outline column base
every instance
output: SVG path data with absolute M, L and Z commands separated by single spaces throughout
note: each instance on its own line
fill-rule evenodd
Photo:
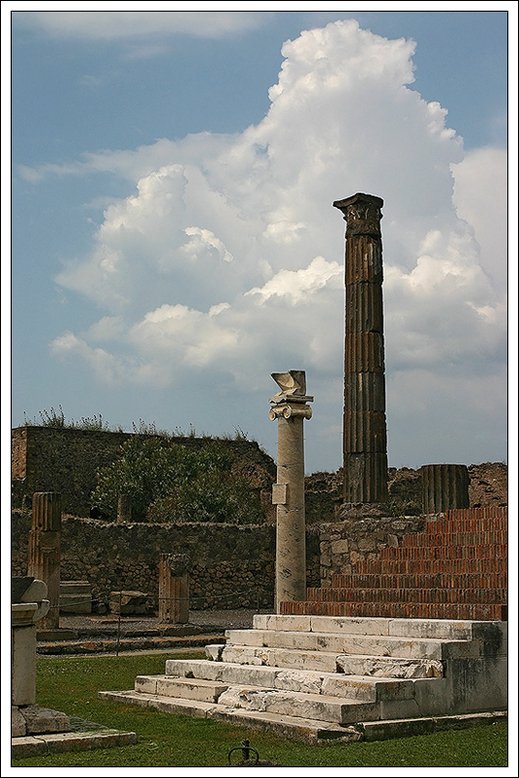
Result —
M 388 505 L 385 503 L 350 503 L 344 502 L 336 508 L 336 519 L 341 520 L 353 518 L 375 518 L 386 517 L 390 514 Z

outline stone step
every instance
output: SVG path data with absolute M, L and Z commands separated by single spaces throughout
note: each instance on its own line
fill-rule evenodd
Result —
M 290 602 L 282 602 L 280 608 L 282 615 L 306 615 L 368 617 L 422 619 L 454 619 L 484 621 L 507 621 L 507 606 L 503 604 L 469 604 L 447 603 L 402 603 L 390 602 L 383 603 L 363 602 L 327 602 L 294 601 Z
M 399 715 L 367 721 L 360 721 L 353 724 L 341 725 L 326 722 L 270 712 L 245 710 L 240 708 L 227 708 L 221 705 L 145 694 L 131 690 L 119 692 L 102 691 L 98 693 L 100 697 L 157 709 L 164 712 L 216 719 L 239 726 L 259 730 L 272 731 L 280 737 L 313 742 L 323 742 L 329 740 L 343 741 L 376 740 L 420 734 L 452 728 L 457 729 L 495 721 L 506 720 L 506 712 L 500 711 L 465 714 L 445 715 L 423 718 L 419 716 L 405 718 Z
M 472 604 L 486 604 L 505 603 L 507 598 L 507 588 L 491 588 L 487 587 L 476 589 L 450 588 L 363 588 L 311 587 L 307 589 L 307 600 L 313 601 L 360 602 L 435 603 Z
M 155 675 L 151 676 L 137 676 L 135 680 L 135 691 L 148 694 L 188 699 L 206 702 L 217 702 L 220 696 L 229 688 L 229 684 L 225 684 L 213 680 L 200 678 L 174 677 L 170 675 Z
M 303 616 L 296 615 L 260 614 L 253 617 L 253 625 L 255 629 L 264 630 L 299 631 L 329 633 L 408 637 L 437 638 L 444 639 L 469 640 L 487 633 L 493 637 L 496 630 L 501 634 L 506 633 L 506 623 L 468 620 L 426 619 L 407 619 L 389 618 L 309 615 Z
M 336 724 L 346 724 L 353 723 L 359 720 L 377 720 L 380 716 L 379 705 L 375 702 L 366 702 L 325 695 L 240 685 L 230 687 L 219 697 L 218 704 L 228 708 L 273 713 L 283 715 L 293 715 L 297 710 L 297 718 L 311 719 Z M 399 702 L 406 707 L 405 702 Z
M 222 661 L 236 661 L 231 658 L 234 652 L 242 652 L 249 647 L 257 652 L 254 656 L 259 659 L 267 649 L 303 652 L 363 655 L 376 655 L 420 659 L 471 658 L 479 656 L 480 647 L 478 641 L 449 640 L 434 638 L 410 637 L 387 635 L 371 635 L 341 634 L 251 629 L 253 630 L 227 630 L 226 635 L 228 642 L 221 654 Z
M 101 697 L 123 702 L 129 702 L 146 707 L 152 707 L 167 712 L 205 718 L 214 718 L 241 726 L 274 731 L 278 736 L 315 741 L 321 741 L 333 739 L 358 740 L 358 734 L 352 728 L 326 722 L 287 715 L 261 711 L 250 711 L 226 707 L 200 701 L 190 701 L 179 698 L 168 698 L 155 695 L 145 694 L 130 690 L 119 692 L 102 691 L 98 693 Z
M 399 670 L 400 678 L 390 676 L 381 672 L 384 667 L 377 673 L 372 664 L 368 665 L 369 673 L 363 676 L 353 674 L 296 670 L 292 669 L 242 665 L 231 663 L 202 660 L 167 660 L 166 665 L 166 677 L 185 677 L 195 682 L 200 679 L 216 684 L 231 685 L 244 685 L 326 695 L 370 702 L 414 698 L 415 692 L 416 678 L 438 678 L 442 676 L 443 664 L 435 660 L 407 660 L 407 664 L 403 663 Z
M 181 702 L 190 709 L 200 703 L 204 706 L 215 704 L 218 710 L 237 710 L 269 713 L 303 719 L 344 725 L 387 718 L 421 716 L 441 709 L 441 700 L 445 679 L 402 681 L 400 685 L 394 683 L 394 688 L 408 689 L 406 695 L 387 696 L 380 700 L 368 701 L 332 695 L 320 694 L 242 684 L 230 685 L 222 690 L 218 689 L 216 699 L 203 699 L 195 694 L 187 697 L 185 688 L 178 684 L 179 696 L 172 695 L 173 685 L 167 687 L 162 684 L 163 677 L 157 677 L 156 682 L 156 692 L 152 692 L 154 679 L 149 679 L 134 690 L 143 699 L 159 699 L 164 705 L 170 701 L 177 705 Z M 201 690 L 208 690 L 210 681 L 200 685 Z
M 419 574 L 399 574 L 389 575 L 369 573 L 359 574 L 336 574 L 331 577 L 330 584 L 331 588 L 394 588 L 398 589 L 405 588 L 412 589 L 416 588 L 427 589 L 433 588 L 442 589 L 468 589 L 491 588 L 498 589 L 507 587 L 506 569 L 503 573 L 486 573 L 446 574 L 442 573 L 430 574 L 425 573 Z
M 343 655 L 337 657 L 337 667 L 339 671 L 352 676 L 414 679 L 441 678 L 444 673 L 444 665 L 442 661 L 431 659 L 408 659 L 379 656 L 353 656 Z
M 339 663 L 345 657 L 349 657 L 353 655 L 318 651 L 314 651 L 280 648 L 263 648 L 251 646 L 227 646 L 222 653 L 222 662 L 246 665 L 265 665 L 271 667 L 276 667 L 305 670 L 316 670 L 331 673 L 343 671 Z M 422 660 L 442 663 L 442 660 L 432 657 L 396 657 L 392 658 L 397 665 L 400 659 L 406 664 L 410 659 Z M 367 651 L 363 654 L 356 654 L 352 656 L 371 656 Z M 352 674 L 360 674 L 352 671 Z

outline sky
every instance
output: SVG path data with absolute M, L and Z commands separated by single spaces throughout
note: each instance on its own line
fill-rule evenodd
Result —
M 160 429 L 215 435 L 246 434 L 276 458 L 276 425 L 268 420 L 269 399 L 278 391 L 271 372 L 305 369 L 308 393 L 314 396 L 312 420 L 305 422 L 306 472 L 333 471 L 341 465 L 344 320 L 344 220 L 332 202 L 361 191 L 383 197 L 384 307 L 388 457 L 390 467 L 508 460 L 507 347 L 516 322 L 509 309 L 507 237 L 517 245 L 507 217 L 515 192 L 514 144 L 507 150 L 507 133 L 515 128 L 516 49 L 508 44 L 507 25 L 516 30 L 517 3 L 406 3 L 404 12 L 387 3 L 320 3 L 331 11 L 310 10 L 311 3 L 272 4 L 280 10 L 252 10 L 263 4 L 232 3 L 232 11 L 193 11 L 194 3 L 87 3 L 56 3 L 46 12 L 47 3 L 2 3 L 2 49 L 11 49 L 10 162 L 11 228 L 5 252 L 11 254 L 10 287 L 11 423 L 15 427 L 61 406 L 68 421 L 100 415 L 110 426 L 130 431 L 141 420 Z

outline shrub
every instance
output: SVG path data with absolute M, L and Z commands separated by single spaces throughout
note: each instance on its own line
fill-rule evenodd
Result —
M 245 479 L 230 472 L 234 457 L 228 447 L 216 441 L 209 441 L 201 448 L 192 448 L 153 437 L 147 438 L 130 438 L 121 447 L 121 456 L 110 465 L 98 471 L 96 488 L 92 494 L 92 502 L 104 513 L 115 518 L 119 494 L 130 495 L 134 520 L 165 521 L 202 521 L 242 523 L 262 521 L 263 515 L 257 491 L 252 490 Z

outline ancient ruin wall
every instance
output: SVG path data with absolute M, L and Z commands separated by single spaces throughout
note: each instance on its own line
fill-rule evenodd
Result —
M 25 426 L 12 429 L 12 466 L 13 494 L 12 507 L 22 507 L 24 498 L 29 499 L 33 492 L 55 491 L 62 494 L 63 512 L 88 517 L 91 506 L 90 495 L 96 484 L 96 473 L 99 468 L 107 466 L 117 459 L 121 445 L 130 438 L 136 437 L 134 433 L 31 426 Z M 262 452 L 257 443 L 244 440 L 230 440 L 225 442 L 238 456 L 242 465 L 236 465 L 250 481 L 252 488 L 265 489 L 270 493 L 270 487 L 275 475 L 275 466 L 271 458 Z M 161 438 L 165 441 L 192 447 L 202 447 L 207 444 L 207 438 L 183 437 Z M 150 437 L 141 435 L 145 440 Z
M 161 553 L 186 554 L 190 557 L 189 574 L 190 597 L 193 609 L 207 608 L 272 607 L 274 593 L 275 527 L 271 525 L 247 525 L 194 523 L 172 524 L 152 524 L 146 523 L 120 524 L 64 515 L 62 521 L 61 554 L 61 580 L 86 580 L 91 584 L 94 601 L 108 602 L 109 592 L 121 589 L 138 590 L 151 594 L 157 607 L 158 583 L 158 567 Z M 30 528 L 30 515 L 28 511 L 14 510 L 12 514 L 12 551 L 13 575 L 25 575 L 27 568 L 27 540 Z M 316 527 L 307 533 L 307 580 L 310 585 L 319 585 L 319 535 Z

